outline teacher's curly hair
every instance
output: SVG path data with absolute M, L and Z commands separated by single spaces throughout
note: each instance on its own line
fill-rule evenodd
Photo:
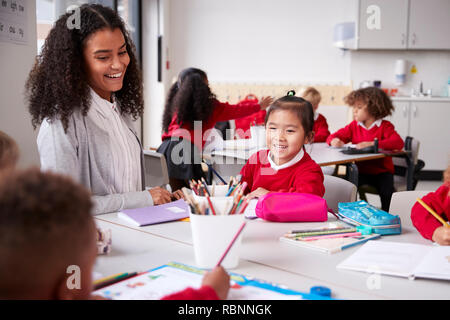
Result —
M 119 27 L 125 39 L 126 47 L 130 59 L 121 90 L 115 92 L 115 96 L 119 103 L 122 114 L 130 114 L 135 120 L 142 115 L 144 106 L 143 99 L 141 74 L 135 54 L 135 47 L 122 19 L 110 8 L 93 4 L 86 4 L 79 7 L 80 21 L 79 27 L 70 28 L 68 24 L 73 13 L 69 12 L 61 16 L 56 22 L 45 41 L 41 53 L 37 57 L 26 83 L 25 89 L 34 128 L 41 124 L 45 118 L 62 120 L 64 129 L 67 130 L 69 118 L 75 110 L 81 110 L 82 114 L 86 115 L 89 109 L 91 97 L 84 66 L 83 50 L 88 37 L 97 31 L 107 28 L 113 30 Z

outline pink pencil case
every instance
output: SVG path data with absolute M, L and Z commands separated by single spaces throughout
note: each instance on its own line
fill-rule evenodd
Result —
M 268 193 L 259 199 L 255 209 L 256 215 L 265 220 L 279 222 L 320 222 L 327 221 L 328 216 L 326 200 L 316 195 L 303 193 Z

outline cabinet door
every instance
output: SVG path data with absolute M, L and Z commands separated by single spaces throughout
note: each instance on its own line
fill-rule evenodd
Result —
M 409 133 L 410 111 L 410 102 L 399 102 L 395 101 L 393 102 L 395 109 L 392 115 L 385 119 L 389 121 L 394 125 L 395 129 L 404 140 Z
M 408 0 L 360 0 L 359 5 L 359 17 L 358 26 L 359 32 L 358 49 L 406 49 L 408 5 Z
M 411 109 L 410 136 L 416 138 L 420 141 L 419 158 L 425 160 L 425 166 L 424 170 L 443 170 L 447 167 L 450 155 L 450 127 L 448 119 L 450 119 L 450 102 L 411 102 Z
M 450 37 L 449 33 L 450 29 L 450 0 L 429 0 L 425 1 L 421 0 L 410 0 L 409 23 L 409 31 L 408 48 L 415 49 L 450 49 Z

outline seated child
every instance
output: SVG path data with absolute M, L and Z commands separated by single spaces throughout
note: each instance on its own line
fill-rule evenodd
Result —
M 357 148 L 362 148 L 374 145 L 374 139 L 378 138 L 378 145 L 380 149 L 391 150 L 401 150 L 404 144 L 403 140 L 396 131 L 393 124 L 383 118 L 390 115 L 394 109 L 391 101 L 385 92 L 378 88 L 374 87 L 366 87 L 352 92 L 344 98 L 345 102 L 353 108 L 354 121 L 345 127 L 332 134 L 328 137 L 326 142 L 330 145 L 336 147 L 341 147 L 345 144 L 350 142 L 356 145 Z M 394 166 L 391 157 L 383 157 L 385 158 L 366 161 L 357 162 L 359 174 L 359 186 L 367 184 L 375 187 L 380 197 L 383 210 L 388 212 L 392 195 L 394 191 Z
M 433 216 L 418 202 L 416 202 L 411 211 L 411 217 L 413 224 L 422 235 L 425 238 L 433 241 L 441 245 L 450 245 L 450 228 L 444 226 Z M 423 201 L 446 221 L 450 221 L 450 167 L 449 165 L 444 174 L 444 184 L 435 191 L 430 193 L 423 197 Z
M 91 212 L 93 205 L 90 194 L 85 188 L 73 182 L 70 178 L 49 172 L 44 174 L 35 168 L 6 174 L 0 185 L 0 299 L 91 299 L 92 283 L 92 271 L 97 256 L 96 237 L 96 228 Z M 200 289 L 187 289 L 165 298 L 172 299 L 226 299 L 229 287 L 229 276 L 220 266 L 204 276 L 203 285 Z M 77 284 L 73 280 L 74 272 L 68 272 L 68 266 L 78 266 L 81 272 L 78 289 L 67 284 Z
M 319 91 L 312 87 L 307 87 L 302 95 L 303 98 L 311 103 L 314 110 L 314 124 L 313 128 L 314 134 L 314 142 L 318 143 L 321 142 L 326 142 L 327 137 L 330 135 L 327 122 L 325 117 L 321 114 L 317 112 L 321 98 Z
M 8 135 L 0 130 L 0 171 L 9 171 L 15 168 L 17 162 L 19 158 L 19 149 L 15 141 Z
M 250 192 L 249 198 L 259 197 L 269 192 L 286 192 L 309 193 L 323 196 L 325 191 L 323 183 L 324 178 L 321 169 L 311 158 L 304 148 L 304 144 L 311 142 L 314 136 L 313 129 L 313 109 L 310 103 L 302 98 L 293 96 L 286 96 L 276 100 L 269 108 L 265 120 L 267 150 L 262 150 L 252 155 L 241 171 L 242 182 L 247 182 L 248 186 L 246 190 Z

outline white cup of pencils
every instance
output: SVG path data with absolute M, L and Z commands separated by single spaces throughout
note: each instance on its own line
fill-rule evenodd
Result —
M 221 263 L 223 267 L 229 269 L 237 267 L 239 262 L 239 250 L 242 239 L 242 233 L 235 239 L 232 247 L 228 248 L 230 241 L 245 221 L 245 217 L 243 211 L 246 202 L 242 201 L 240 206 L 237 205 L 237 198 L 233 197 L 211 197 L 207 196 L 194 198 L 191 192 L 187 189 L 183 188 L 186 200 L 190 206 L 190 218 L 195 258 L 197 266 L 201 268 L 214 268 L 227 248 L 229 250 Z

